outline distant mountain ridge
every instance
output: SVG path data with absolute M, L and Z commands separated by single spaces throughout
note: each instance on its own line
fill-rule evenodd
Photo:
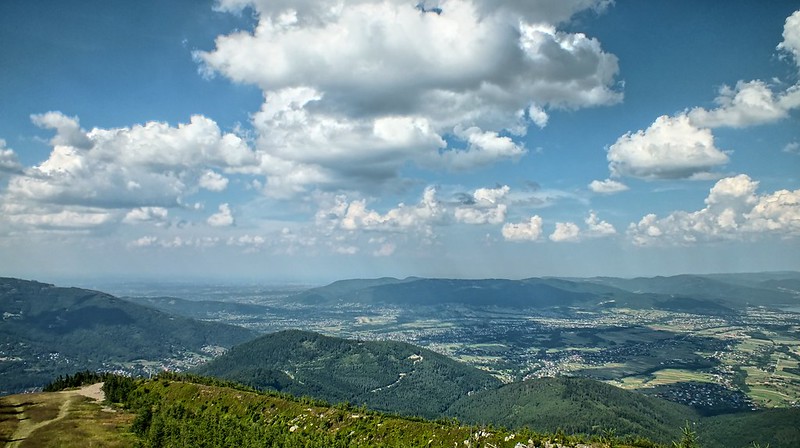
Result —
M 452 303 L 481 306 L 502 306 L 515 307 L 538 306 L 567 306 L 574 304 L 590 302 L 598 298 L 598 295 L 576 289 L 572 290 L 551 285 L 549 280 L 528 280 L 484 279 L 479 280 L 463 279 L 433 279 L 413 277 L 401 280 L 390 278 L 371 280 L 352 280 L 336 282 L 324 287 L 312 289 L 294 296 L 294 300 L 307 304 L 363 303 L 380 304 L 429 305 Z
M 768 274 L 760 274 L 761 281 L 747 281 L 757 274 L 745 274 L 738 276 L 723 274 L 706 276 L 685 274 L 667 277 L 661 277 L 625 279 L 606 277 L 601 277 L 586 279 L 587 282 L 607 285 L 637 293 L 651 293 L 723 302 L 729 305 L 742 306 L 750 305 L 755 306 L 796 303 L 800 302 L 800 295 L 779 288 L 780 281 L 788 281 L 792 282 L 800 280 L 800 273 L 776 273 L 774 278 L 768 278 Z M 777 280 L 778 284 L 771 283 Z
M 43 283 L 12 278 L 0 278 L 0 308 L 3 312 L 0 328 L 0 357 L 5 358 L 0 364 L 0 393 L 9 393 L 44 385 L 58 375 L 86 369 L 94 369 L 113 364 L 141 360 L 157 361 L 181 356 L 187 352 L 199 353 L 204 346 L 230 347 L 254 338 L 255 333 L 240 327 L 196 320 L 171 315 L 123 300 L 101 292 L 76 288 L 65 288 Z
M 800 273 L 785 272 L 772 274 L 714 275 L 680 275 L 676 276 L 626 279 L 610 277 L 576 278 L 531 278 L 520 280 L 490 279 L 432 279 L 412 277 L 404 279 L 389 278 L 344 280 L 297 294 L 290 299 L 308 305 L 334 305 L 338 303 L 413 305 L 459 304 L 473 306 L 493 306 L 519 308 L 546 308 L 579 306 L 589 308 L 616 306 L 639 308 L 658 308 L 687 311 L 697 310 L 701 313 L 727 313 L 748 306 L 769 306 L 800 303 Z

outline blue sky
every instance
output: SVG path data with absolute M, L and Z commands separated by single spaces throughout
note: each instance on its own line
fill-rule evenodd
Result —
M 401 276 L 494 277 L 636 275 L 800 269 L 800 14 L 796 1 L 729 1 L 722 9 L 716 2 L 504 1 L 472 0 L 412 1 L 234 0 L 119 3 L 102 1 L 29 2 L 12 0 L 0 5 L 0 275 L 42 279 L 109 277 L 121 278 L 242 279 L 319 282 L 347 277 Z

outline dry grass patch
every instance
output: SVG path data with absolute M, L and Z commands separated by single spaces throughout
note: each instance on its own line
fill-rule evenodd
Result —
M 120 448 L 134 446 L 134 436 L 128 432 L 135 415 L 120 411 L 104 409 L 101 402 L 82 395 L 78 390 L 54 393 L 24 394 L 0 398 L 0 443 L 9 448 L 72 447 L 105 447 Z

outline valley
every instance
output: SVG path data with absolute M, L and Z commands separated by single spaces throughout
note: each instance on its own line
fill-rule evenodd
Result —
M 0 277 L 0 308 L 3 312 L 0 324 L 0 395 L 37 390 L 58 376 L 88 369 L 139 375 L 148 375 L 165 370 L 181 371 L 202 364 L 232 346 L 252 339 L 257 333 L 238 326 L 202 321 L 166 313 L 117 298 L 103 292 Z
M 508 286 L 486 285 L 488 298 L 480 303 L 473 301 L 426 302 L 404 295 L 392 296 L 391 287 L 415 280 L 348 281 L 302 292 L 273 290 L 263 295 L 263 287 L 239 288 L 224 296 L 219 290 L 183 285 L 184 298 L 129 297 L 135 302 L 210 321 L 240 325 L 263 334 L 297 328 L 350 339 L 406 341 L 482 369 L 506 383 L 531 378 L 569 376 L 590 378 L 692 406 L 707 414 L 762 408 L 799 406 L 800 397 L 800 313 L 782 306 L 751 305 L 742 294 L 731 299 L 716 294 L 727 294 L 739 284 L 713 279 L 714 290 L 704 284 L 687 287 L 685 278 L 672 278 L 682 295 L 669 294 L 669 281 L 656 277 L 659 292 L 641 292 L 644 280 L 635 283 L 638 293 L 607 286 L 612 280 L 571 282 L 566 280 L 549 281 L 569 292 L 591 293 L 590 297 L 579 296 L 580 302 L 569 303 L 572 296 L 561 297 L 568 306 L 550 302 L 543 306 L 523 306 L 507 303 Z M 787 303 L 798 303 L 798 292 L 767 288 L 762 293 Z M 753 291 L 774 279 L 765 274 L 736 277 Z M 795 278 L 800 274 L 782 273 L 773 276 Z M 158 290 L 156 285 L 150 285 L 151 292 L 170 292 Z M 473 291 L 482 285 L 469 284 Z M 426 294 L 418 289 L 416 298 Z M 695 283 L 709 280 L 701 276 Z
M 219 379 L 261 390 L 416 418 L 457 418 L 465 423 L 599 436 L 607 429 L 632 442 L 637 436 L 666 445 L 680 437 L 680 429 L 687 420 L 697 425 L 707 447 L 740 446 L 747 440 L 767 442 L 776 447 L 790 446 L 800 438 L 795 429 L 800 393 L 800 315 L 794 308 L 800 299 L 798 291 L 786 287 L 799 273 L 771 273 L 720 279 L 700 276 L 641 279 L 536 279 L 514 280 L 395 279 L 347 280 L 318 288 L 155 284 L 102 288 L 115 294 L 4 278 L 0 297 L 4 304 L 0 373 L 4 390 L 36 389 L 60 375 L 86 370 L 163 379 L 163 372 L 186 372 L 212 382 Z M 735 436 L 728 426 L 735 421 L 741 426 Z

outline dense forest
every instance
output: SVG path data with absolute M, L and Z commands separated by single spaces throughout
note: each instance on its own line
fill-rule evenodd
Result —
M 681 428 L 689 421 L 707 447 L 719 448 L 750 445 L 751 441 L 770 443 L 772 447 L 790 447 L 800 440 L 800 430 L 792 421 L 800 421 L 800 409 L 781 409 L 770 411 L 750 411 L 707 417 L 688 406 L 626 390 L 594 380 L 564 377 L 535 379 L 503 385 L 486 372 L 409 344 L 391 341 L 358 341 L 329 337 L 310 332 L 292 330 L 270 334 L 236 347 L 226 354 L 197 369 L 197 373 L 242 383 L 259 390 L 270 390 L 322 399 L 332 403 L 347 402 L 375 410 L 429 418 L 456 418 L 466 423 L 521 428 L 547 432 L 562 430 L 568 433 L 600 436 L 610 427 L 617 436 L 632 439 L 640 437 L 666 444 L 681 437 Z M 730 423 L 741 429 L 737 439 L 725 428 Z
M 544 378 L 509 384 L 495 390 L 482 392 L 463 398 L 453 405 L 449 412 L 466 422 L 485 424 L 504 425 L 510 427 L 529 427 L 544 431 L 554 431 L 562 429 L 570 433 L 585 433 L 602 428 L 614 428 L 618 435 L 637 435 L 664 443 L 674 440 L 679 434 L 680 428 L 686 421 L 697 421 L 698 415 L 689 407 L 659 399 L 648 397 L 599 382 L 580 378 Z
M 234 348 L 226 354 L 196 369 L 196 373 L 232 380 L 263 390 L 271 389 L 299 396 L 310 396 L 333 402 L 348 402 L 378 410 L 435 418 L 446 414 L 450 405 L 462 397 L 477 391 L 497 388 L 501 383 L 489 373 L 458 362 L 440 354 L 405 343 L 390 341 L 358 341 L 329 337 L 310 332 L 291 330 L 266 335 Z

